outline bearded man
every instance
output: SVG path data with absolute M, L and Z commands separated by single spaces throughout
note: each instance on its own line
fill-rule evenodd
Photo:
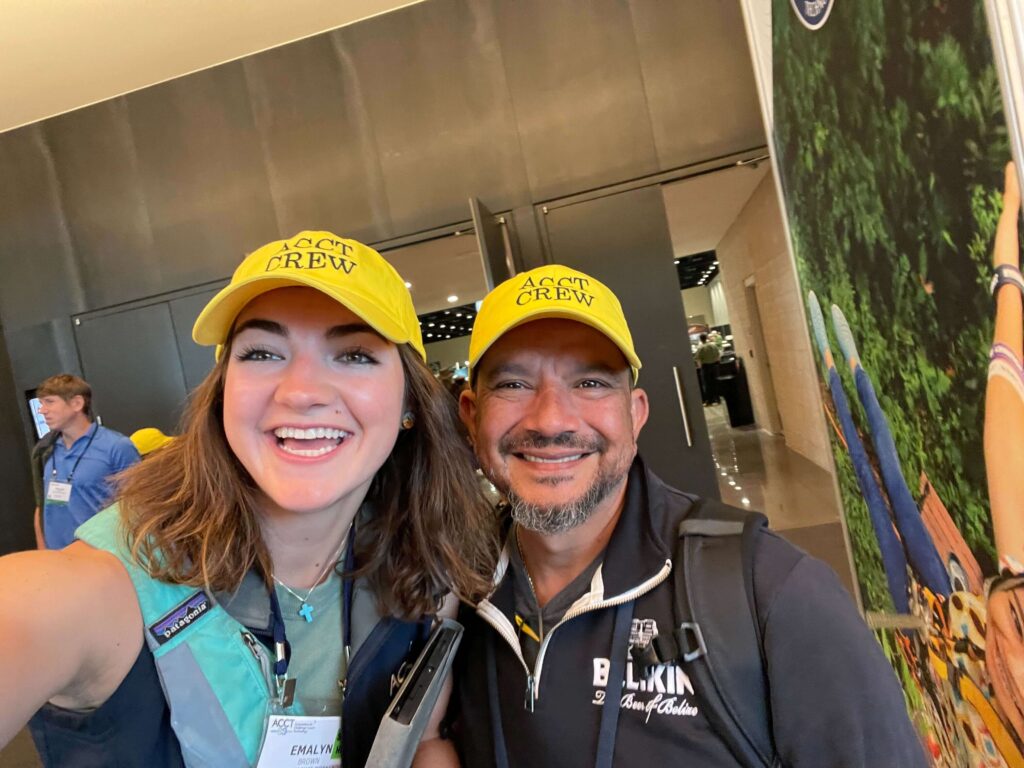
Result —
M 512 523 L 491 596 L 461 613 L 467 629 L 457 668 L 453 731 L 464 768 L 517 766 L 575 768 L 677 765 L 735 766 L 895 767 L 927 765 L 893 671 L 833 571 L 764 528 L 764 518 L 667 487 L 637 457 L 637 438 L 649 415 L 648 397 L 636 384 L 641 365 L 617 297 L 596 279 L 563 266 L 549 265 L 519 275 L 493 289 L 480 306 L 470 342 L 470 389 L 461 394 L 460 409 L 483 470 L 507 499 Z

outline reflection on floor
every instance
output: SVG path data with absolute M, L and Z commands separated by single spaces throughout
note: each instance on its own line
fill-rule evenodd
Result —
M 840 519 L 840 511 L 831 474 L 786 446 L 783 438 L 771 435 L 755 427 L 731 429 L 724 404 L 704 408 L 717 471 L 722 500 L 735 506 L 761 511 L 768 517 L 771 527 L 797 546 L 831 565 L 847 588 L 853 594 L 853 582 Z

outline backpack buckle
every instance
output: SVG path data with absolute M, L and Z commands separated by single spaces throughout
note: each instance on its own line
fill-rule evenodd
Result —
M 680 657 L 683 662 L 691 662 L 705 655 L 707 651 L 702 632 L 699 625 L 695 622 L 683 622 L 673 632 L 680 651 Z

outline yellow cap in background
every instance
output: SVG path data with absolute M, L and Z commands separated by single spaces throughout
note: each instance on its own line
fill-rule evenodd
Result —
M 131 442 L 133 443 L 141 456 L 144 456 L 161 447 L 171 442 L 174 438 L 166 435 L 160 430 L 156 428 L 143 428 L 134 432 L 130 437 Z
M 469 350 L 470 375 L 486 351 L 504 334 L 525 322 L 547 318 L 557 318 L 573 320 L 589 325 L 608 337 L 621 350 L 630 366 L 636 382 L 642 365 L 635 351 L 630 331 L 618 299 L 607 286 L 586 274 L 562 265 L 547 265 L 517 275 L 494 288 L 483 300 L 474 323 Z
M 410 294 L 398 272 L 377 252 L 364 244 L 324 231 L 303 231 L 288 239 L 275 241 L 261 247 L 245 258 L 236 270 L 230 283 L 209 302 L 197 318 L 193 331 L 193 340 L 202 345 L 219 345 L 225 342 L 237 316 L 248 303 L 261 294 L 280 287 L 297 286 L 311 287 L 334 299 L 357 315 L 385 338 L 397 344 L 408 343 L 426 360 L 419 323 Z

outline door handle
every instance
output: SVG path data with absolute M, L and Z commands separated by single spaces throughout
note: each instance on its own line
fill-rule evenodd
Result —
M 673 372 L 680 410 L 683 422 L 687 447 L 693 447 L 692 436 L 687 414 L 682 382 L 680 377 L 680 373 L 677 366 L 673 366 Z

